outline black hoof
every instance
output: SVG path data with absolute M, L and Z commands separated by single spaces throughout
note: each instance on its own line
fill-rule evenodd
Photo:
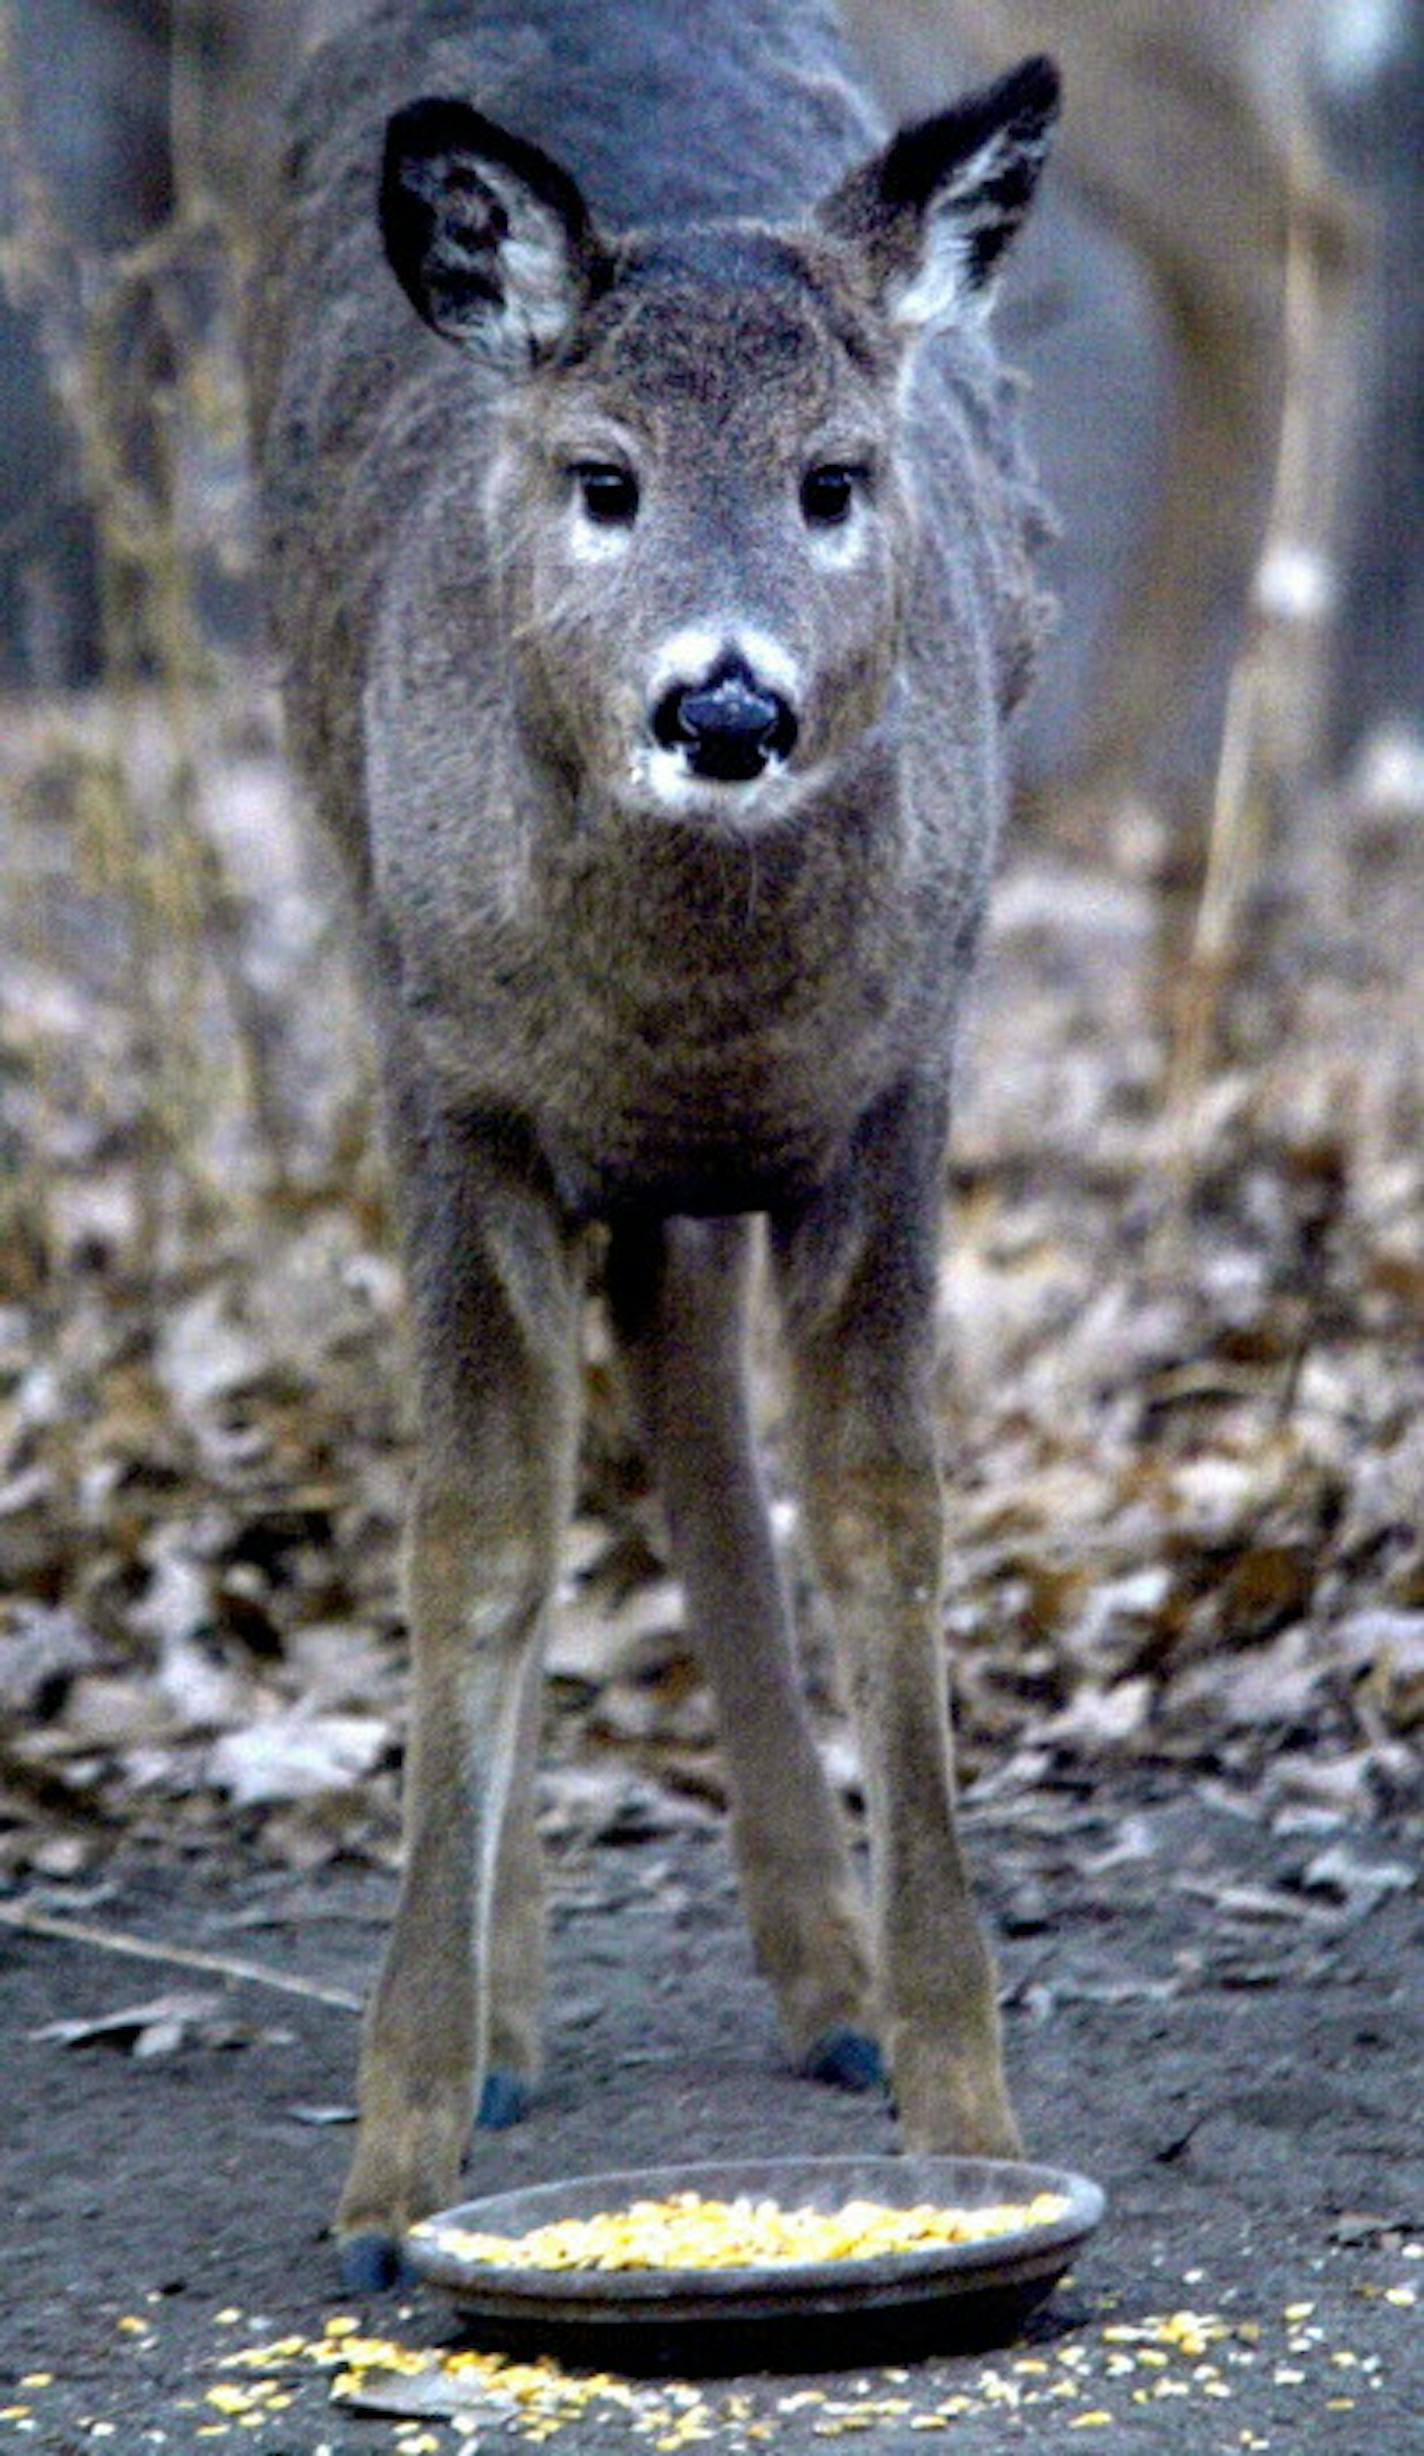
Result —
M 873 2037 L 848 2027 L 838 2027 L 825 2032 L 808 2053 L 801 2067 L 805 2075 L 819 2082 L 853 2092 L 864 2092 L 885 2087 L 886 2075 L 878 2044 Z
M 383 2233 L 369 2232 L 346 2237 L 339 2246 L 340 2275 L 343 2291 L 357 2295 L 388 2291 L 415 2283 L 414 2274 L 397 2239 Z
M 525 2120 L 530 2110 L 532 2094 L 527 2083 L 509 2070 L 493 2069 L 484 2076 L 476 2118 L 478 2127 L 492 2129 L 508 2128 Z

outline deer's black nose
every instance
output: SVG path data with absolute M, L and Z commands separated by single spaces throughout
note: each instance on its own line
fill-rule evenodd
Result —
M 652 714 L 652 731 L 663 748 L 683 747 L 690 770 L 700 778 L 727 783 L 749 782 L 761 775 L 772 759 L 786 759 L 794 744 L 799 726 L 794 710 L 782 696 L 766 688 L 741 658 L 727 658 L 702 683 L 673 685 L 663 694 Z

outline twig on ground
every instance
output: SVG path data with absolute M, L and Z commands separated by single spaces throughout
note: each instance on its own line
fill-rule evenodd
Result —
M 235 1982 L 255 1984 L 358 2014 L 363 2010 L 363 1999 L 350 1991 L 296 1975 L 279 1972 L 244 1959 L 146 1939 L 124 1931 L 107 1929 L 35 1909 L 22 1900 L 0 1904 L 0 1924 L 28 1933 L 78 1944 L 114 1954 L 209 1973 Z

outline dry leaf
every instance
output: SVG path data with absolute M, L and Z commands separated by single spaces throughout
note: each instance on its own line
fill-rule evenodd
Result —
M 306 1800 L 358 1784 L 379 1763 L 390 1741 L 390 1727 L 384 1720 L 365 1715 L 314 1713 L 304 1705 L 224 1735 L 207 1753 L 206 1778 L 241 1808 L 269 1802 Z
M 140 2060 L 170 2053 L 182 2045 L 195 2025 L 208 2022 L 221 2010 L 225 1998 L 214 1992 L 174 1991 L 97 2017 L 55 2021 L 28 2033 L 36 2043 L 55 2042 L 69 2047 L 98 2044 L 124 2048 Z

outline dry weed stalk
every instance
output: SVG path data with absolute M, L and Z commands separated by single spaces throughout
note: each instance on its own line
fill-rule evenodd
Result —
M 1285 375 L 1280 436 L 1271 503 L 1249 607 L 1246 637 L 1231 676 L 1214 787 L 1205 873 L 1178 1005 L 1166 1104 L 1171 1141 L 1174 1214 L 1181 1218 L 1199 1167 L 1201 1098 L 1219 1045 L 1223 1005 L 1243 958 L 1245 925 L 1284 799 L 1310 779 L 1318 764 L 1324 655 L 1334 596 L 1329 542 L 1348 398 L 1341 310 L 1353 249 L 1337 222 L 1321 215 L 1311 174 L 1312 154 L 1298 138 L 1299 161 L 1292 184 L 1283 297 Z

